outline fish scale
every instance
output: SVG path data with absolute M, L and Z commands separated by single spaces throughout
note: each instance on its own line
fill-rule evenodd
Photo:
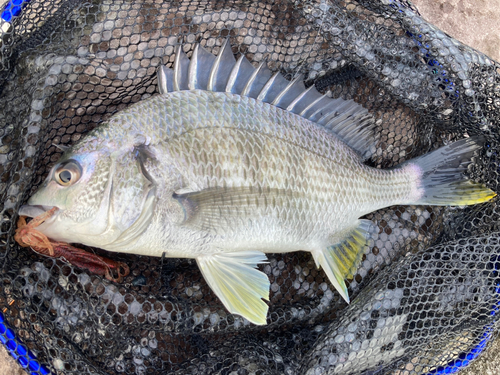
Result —
M 230 312 L 241 315 L 255 324 L 265 324 L 268 306 L 263 300 L 269 299 L 269 279 L 255 267 L 265 261 L 267 252 L 309 251 L 344 299 L 349 300 L 344 279 L 353 276 L 374 226 L 359 217 L 381 208 L 398 204 L 474 204 L 491 199 L 496 194 L 479 184 L 472 184 L 463 174 L 471 157 L 480 146 L 479 139 L 464 139 L 390 170 L 375 169 L 362 164 L 374 148 L 374 120 L 366 110 L 354 102 L 322 96 L 313 87 L 306 90 L 299 78 L 289 82 L 278 74 L 271 75 L 262 65 L 257 71 L 244 57 L 236 62 L 225 44 L 217 59 L 199 46 L 195 48 L 191 61 L 178 49 L 173 72 L 161 67 L 158 79 L 161 94 L 135 104 L 116 114 L 65 153 L 49 175 L 45 184 L 21 210 L 21 214 L 33 216 L 42 207 L 57 207 L 59 211 L 38 227 L 41 232 L 56 241 L 79 242 L 107 250 L 155 256 L 195 258 L 208 284 Z M 98 191 L 101 196 L 98 206 L 87 207 L 85 219 L 78 216 L 86 202 L 73 197 L 88 191 Z M 105 158 L 110 158 L 107 184 L 103 186 L 99 166 Z M 70 181 L 61 185 L 58 173 L 66 169 L 71 173 Z M 224 92 L 209 89 L 224 87 Z M 228 82 L 217 82 L 224 76 Z

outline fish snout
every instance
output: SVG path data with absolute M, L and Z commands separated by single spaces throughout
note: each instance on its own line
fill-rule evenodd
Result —
M 49 210 L 50 210 L 56 206 L 33 205 L 24 205 L 22 206 L 21 206 L 18 212 L 19 216 L 24 216 L 33 218 L 43 214 Z

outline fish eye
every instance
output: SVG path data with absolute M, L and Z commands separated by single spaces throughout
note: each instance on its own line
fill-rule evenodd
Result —
M 69 186 L 75 183 L 80 179 L 82 170 L 80 165 L 77 161 L 73 160 L 68 161 L 63 163 L 57 167 L 54 174 L 54 178 L 57 183 L 62 186 Z

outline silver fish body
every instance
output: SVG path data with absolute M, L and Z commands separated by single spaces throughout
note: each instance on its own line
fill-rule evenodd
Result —
M 320 106 L 304 116 L 321 98 L 307 99 L 300 109 L 302 115 L 289 109 L 300 107 L 300 100 L 291 100 L 280 108 L 275 104 L 290 92 L 282 88 L 272 101 L 261 98 L 270 93 L 267 82 L 255 97 L 234 93 L 193 89 L 175 90 L 182 80 L 182 70 L 174 71 L 173 92 L 164 93 L 135 104 L 118 113 L 65 153 L 49 175 L 44 185 L 20 212 L 33 215 L 35 206 L 58 206 L 59 213 L 38 228 L 53 240 L 82 243 L 108 250 L 155 256 L 195 258 L 206 280 L 228 309 L 257 324 L 265 324 L 268 306 L 261 300 L 269 297 L 269 280 L 255 267 L 265 260 L 264 252 L 309 251 L 344 298 L 348 299 L 344 278 L 353 275 L 373 226 L 370 222 L 358 218 L 372 211 L 395 204 L 471 204 L 487 200 L 495 195 L 490 190 L 459 177 L 463 169 L 439 168 L 448 162 L 468 155 L 479 147 L 473 139 L 460 141 L 419 159 L 388 171 L 364 166 L 361 155 L 345 143 L 364 144 L 367 137 L 354 121 L 347 128 L 338 130 L 319 125 L 322 119 L 338 116 Z M 187 82 L 197 81 L 187 74 Z M 248 81 L 246 92 L 252 92 Z
M 218 252 L 246 250 L 257 250 L 266 252 L 313 251 L 339 241 L 337 234 L 346 231 L 362 215 L 392 204 L 404 204 L 417 201 L 420 195 L 416 182 L 419 177 L 417 169 L 411 167 L 387 171 L 364 166 L 358 155 L 332 134 L 302 117 L 254 99 L 233 94 L 193 90 L 177 92 L 159 96 L 133 106 L 117 115 L 107 129 L 101 127 L 95 137 L 101 140 L 108 139 L 108 147 L 112 147 L 117 138 L 124 142 L 119 148 L 133 151 L 137 139 L 144 139 L 148 154 L 144 161 L 144 167 L 156 189 L 155 214 L 143 235 L 115 249 L 112 243 L 94 243 L 102 248 L 158 256 L 191 257 Z M 206 198 L 216 201 L 217 207 L 201 205 L 206 211 L 196 213 L 187 201 L 197 192 L 204 192 Z M 113 184 L 129 189 L 129 178 L 123 179 L 113 177 Z M 90 146 L 74 149 L 74 153 L 85 153 L 93 151 Z M 119 208 L 123 203 L 120 193 L 112 204 Z M 142 174 L 137 167 L 138 180 Z

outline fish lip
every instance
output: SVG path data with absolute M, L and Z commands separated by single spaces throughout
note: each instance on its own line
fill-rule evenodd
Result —
M 18 212 L 19 216 L 25 216 L 33 218 L 42 214 L 56 206 L 35 205 L 24 205 L 22 206 L 21 206 Z

